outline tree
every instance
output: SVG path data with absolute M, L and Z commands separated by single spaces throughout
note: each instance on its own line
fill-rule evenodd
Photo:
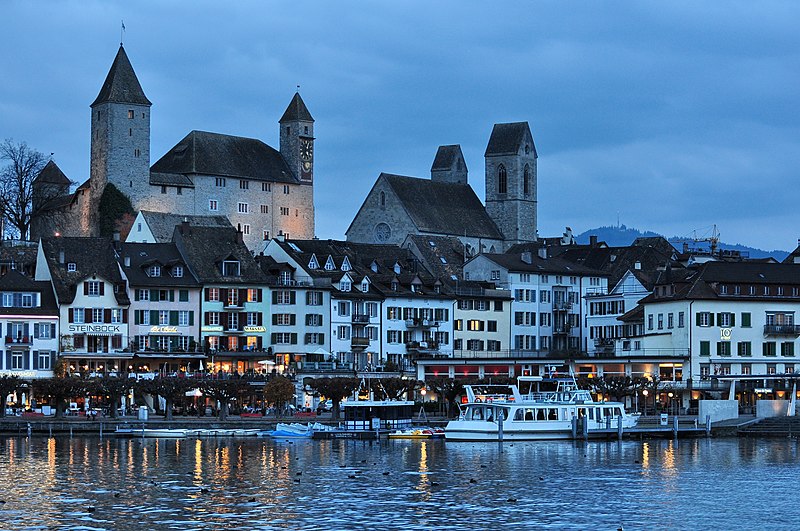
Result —
M 446 377 L 435 377 L 424 382 L 440 397 L 444 398 L 445 414 L 449 418 L 452 404 L 457 410 L 458 406 L 455 400 L 464 393 L 464 386 L 462 381 L 453 379 Z
M 338 419 L 339 413 L 339 407 L 341 400 L 349 396 L 360 388 L 360 382 L 357 378 L 337 377 L 332 378 L 325 378 L 313 379 L 309 382 L 308 386 L 318 394 L 332 401 L 333 405 L 332 414 L 332 419 Z
M 382 378 L 372 382 L 372 390 L 377 400 L 400 400 L 405 395 L 412 393 L 418 386 L 419 382 L 412 380 L 394 377 Z
M 117 411 L 123 397 L 134 384 L 127 378 L 105 376 L 101 378 L 96 378 L 87 382 L 90 391 L 96 395 L 105 397 L 108 399 L 111 418 L 117 418 Z
M 113 232 L 117 231 L 121 232 L 120 230 L 129 219 L 131 223 L 126 228 L 126 237 L 134 218 L 134 211 L 130 199 L 123 193 L 113 183 L 108 183 L 104 189 L 99 204 L 99 227 L 101 236 L 112 236 Z M 122 234 L 120 236 L 122 240 Z
M 230 402 L 242 394 L 252 389 L 247 380 L 235 378 L 229 379 L 216 379 L 203 381 L 202 388 L 204 394 L 220 403 L 219 414 L 219 420 L 223 421 L 227 419 Z
M 14 393 L 24 383 L 18 375 L 3 375 L 0 379 L 0 418 L 5 417 L 6 404 L 8 395 Z
M 17 143 L 10 139 L 6 139 L 0 146 L 0 158 L 9 162 L 0 172 L 0 213 L 16 231 L 20 239 L 27 239 L 31 218 L 38 213 L 34 211 L 33 198 L 33 182 L 47 163 L 47 158 L 40 152 L 29 147 L 25 142 Z M 38 211 L 47 202 L 46 198 L 36 205 Z
M 175 402 L 184 399 L 186 392 L 192 388 L 197 386 L 197 383 L 184 378 L 168 377 L 164 377 L 151 380 L 141 380 L 137 383 L 137 387 L 140 392 L 162 397 L 165 401 L 165 406 L 164 410 L 165 420 L 173 420 L 173 409 Z
M 281 376 L 275 376 L 268 381 L 264 388 L 264 398 L 267 403 L 274 404 L 276 409 L 276 417 L 282 409 L 284 405 L 292 400 L 295 396 L 295 386 L 288 378 Z
M 33 380 L 33 390 L 36 395 L 49 397 L 54 404 L 56 409 L 55 418 L 61 418 L 66 408 L 66 400 L 82 394 L 86 391 L 86 382 L 78 378 L 48 378 Z

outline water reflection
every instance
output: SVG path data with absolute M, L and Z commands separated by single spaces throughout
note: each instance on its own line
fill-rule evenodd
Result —
M 0 510 L 1 527 L 132 529 L 176 527 L 202 529 L 347 529 L 358 527 L 393 529 L 446 529 L 459 525 L 466 528 L 507 526 L 559 529 L 615 528 L 681 528 L 730 529 L 752 520 L 757 527 L 791 527 L 782 515 L 794 513 L 790 496 L 770 496 L 776 485 L 796 485 L 798 449 L 796 440 L 698 440 L 630 442 L 547 442 L 506 444 L 501 452 L 496 444 L 448 443 L 441 441 L 384 441 L 380 443 L 355 441 L 275 441 L 263 439 L 214 439 L 180 440 L 15 437 L 0 440 L 0 499 L 7 500 Z

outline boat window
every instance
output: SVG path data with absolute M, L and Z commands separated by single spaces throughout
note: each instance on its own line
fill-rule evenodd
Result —
M 526 421 L 530 421 L 534 420 L 534 414 L 532 409 L 526 409 L 525 412 L 525 419 Z
M 514 420 L 515 421 L 522 421 L 524 417 L 524 410 L 520 408 L 515 411 Z
M 621 408 L 615 408 L 615 416 L 621 416 L 623 414 L 621 410 Z
M 487 408 L 487 412 L 486 419 L 487 421 L 492 422 L 493 420 L 493 409 L 491 408 Z
M 537 415 L 536 419 L 542 421 L 546 420 L 545 416 L 546 414 L 544 407 L 539 409 L 537 409 Z
M 558 409 L 556 408 L 550 408 L 548 411 L 548 420 L 558 420 Z
M 472 410 L 472 420 L 483 420 L 483 408 L 481 407 L 473 407 Z
M 586 408 L 578 408 L 578 417 L 580 418 L 584 418 L 586 415 Z
M 611 409 L 612 408 L 604 407 L 602 411 L 603 416 L 605 417 L 609 417 L 611 414 Z
M 588 415 L 589 419 L 594 420 L 594 418 L 595 408 L 589 408 L 588 411 Z

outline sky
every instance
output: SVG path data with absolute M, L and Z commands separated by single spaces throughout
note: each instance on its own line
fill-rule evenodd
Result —
M 70 179 L 82 183 L 89 175 L 90 104 L 97 95 L 117 51 L 124 20 L 124 46 L 146 94 L 151 101 L 151 164 L 193 129 L 257 138 L 278 148 L 278 120 L 298 87 L 315 121 L 315 188 L 317 236 L 340 239 L 381 171 L 427 178 L 438 145 L 461 144 L 471 184 L 480 198 L 484 197 L 484 152 L 493 123 L 528 121 L 538 150 L 538 227 L 540 236 L 557 236 L 569 225 L 576 234 L 598 226 L 622 224 L 671 236 L 707 236 L 715 224 L 723 241 L 768 249 L 794 249 L 800 236 L 797 177 L 800 166 L 800 56 L 800 2 L 509 1 L 285 1 L 108 2 L 87 0 L 40 2 L 6 0 L 0 18 L 0 139 L 13 138 L 52 157 Z

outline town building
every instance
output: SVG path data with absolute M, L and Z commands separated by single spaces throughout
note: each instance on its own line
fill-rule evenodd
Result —
M 214 227 L 226 229 L 234 228 L 226 216 L 221 215 L 213 216 L 203 216 L 183 215 L 160 212 L 144 211 L 138 212 L 126 238 L 126 242 L 133 243 L 172 243 L 175 227 L 183 223 L 187 223 L 192 226 L 207 227 Z

